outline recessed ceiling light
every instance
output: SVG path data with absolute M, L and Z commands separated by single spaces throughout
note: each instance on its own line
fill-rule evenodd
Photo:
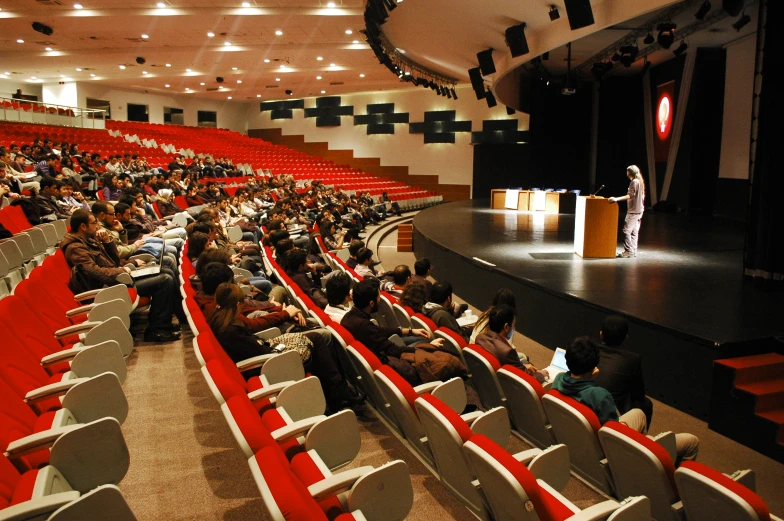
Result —
M 123 70 L 127 68 L 126 67 L 125 65 L 119 65 L 119 68 Z
M 166 63 L 165 66 L 167 67 L 171 67 L 171 64 L 170 63 Z
M 222 89 L 225 87 L 223 85 L 218 85 L 220 86 L 217 88 Z
M 165 8 L 166 6 L 166 4 L 162 2 L 159 2 L 156 4 L 158 8 Z
M 360 43 L 359 40 L 353 40 L 352 44 L 353 43 L 354 44 L 358 44 Z
M 242 7 L 243 7 L 247 8 L 251 6 L 250 2 L 244 2 L 242 3 Z
M 321 80 L 322 78 L 322 76 L 317 76 L 316 78 L 317 80 Z
M 268 59 L 264 59 L 265 64 L 266 63 L 270 63 L 270 60 Z
M 165 84 L 165 87 L 168 88 L 170 87 L 170 84 Z
M 47 51 L 51 51 L 54 50 L 50 47 L 46 47 L 45 50 Z
M 228 96 L 228 99 L 231 100 L 232 98 L 232 96 Z
M 230 46 L 232 45 L 231 42 L 227 41 L 224 44 L 224 46 Z
M 330 8 L 335 8 L 335 3 L 333 2 L 328 2 L 327 7 Z
M 277 82 L 279 82 L 282 80 L 279 78 L 275 78 L 276 83 Z
M 148 74 L 148 71 L 142 71 L 142 74 L 146 74 L 144 75 Z
M 330 67 L 334 67 L 337 65 L 334 63 L 330 63 Z
M 347 29 L 345 32 L 345 34 L 349 35 L 353 34 L 353 31 L 351 29 Z
M 201 82 L 200 85 L 203 86 L 205 85 L 205 82 Z
M 189 67 L 188 69 L 187 67 L 186 72 L 192 72 L 192 71 Z
M 76 68 L 75 70 L 79 72 L 83 71 L 82 70 L 82 68 Z
M 238 70 L 238 68 L 236 67 L 232 67 L 233 72 L 234 71 Z
M 61 74 L 62 75 L 59 75 L 60 78 L 64 78 L 65 76 Z
M 318 56 L 316 59 L 318 60 L 316 61 L 322 61 L 323 59 L 323 57 L 322 56 Z
M 215 36 L 216 35 L 212 32 L 208 32 L 207 35 L 207 36 L 211 38 Z
M 34 80 L 38 78 L 35 76 L 31 76 L 31 80 L 32 79 Z
M 77 3 L 76 5 L 75 3 L 73 7 L 76 9 L 82 9 L 83 7 L 82 5 Z
M 143 39 L 148 39 L 149 37 L 150 36 L 146 34 L 142 34 L 141 37 Z
M 242 80 L 237 80 L 237 83 L 240 84 L 242 83 Z
M 325 94 L 326 92 L 327 91 L 323 90 L 322 89 L 321 94 Z
M 22 39 L 17 39 L 17 41 L 16 39 L 17 43 L 22 44 L 24 43 L 24 40 Z
M 359 78 L 364 78 L 365 76 L 364 72 L 363 74 L 362 72 L 359 76 L 361 77 Z
M 397 48 L 396 50 L 400 53 L 402 54 L 406 54 L 406 51 L 402 49 Z
M 95 77 L 95 74 L 92 74 L 91 72 L 90 77 Z
M 406 70 L 405 75 L 407 75 L 407 76 L 411 74 L 408 70 L 407 72 Z
M 283 32 L 280 30 L 276 30 L 275 33 L 278 37 L 279 36 L 283 35 Z
M 261 96 L 261 94 L 257 94 L 257 96 L 255 97 L 260 98 Z

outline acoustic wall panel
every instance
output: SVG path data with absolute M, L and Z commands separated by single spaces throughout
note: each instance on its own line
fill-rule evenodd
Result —
M 471 121 L 456 121 L 456 111 L 435 111 L 431 112 L 425 112 L 425 122 L 419 122 L 411 123 L 408 131 L 412 134 L 424 134 L 424 143 L 455 143 L 455 133 L 460 132 L 471 132 L 472 128 Z
M 337 96 L 332 97 L 324 97 L 316 99 L 316 108 L 305 109 L 305 117 L 309 118 L 316 117 L 316 127 L 341 126 L 340 116 L 353 116 L 353 106 L 340 106 L 341 98 Z
M 271 120 L 288 119 L 293 119 L 293 110 L 289 109 L 276 109 L 271 111 Z
M 260 111 L 286 110 L 299 109 L 304 109 L 304 99 L 298 99 L 294 100 L 280 100 L 276 101 L 264 102 L 260 103 Z
M 409 113 L 394 113 L 394 103 L 386 103 L 384 104 L 367 104 L 368 114 L 354 116 L 354 125 L 367 125 L 367 135 L 380 134 L 394 134 L 394 124 L 409 123 Z

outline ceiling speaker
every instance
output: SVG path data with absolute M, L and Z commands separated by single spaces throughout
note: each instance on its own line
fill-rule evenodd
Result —
M 510 50 L 512 57 L 518 57 L 529 53 L 529 48 L 524 30 L 526 26 L 525 22 L 509 28 L 505 31 L 506 42 Z
M 590 0 L 564 0 L 568 18 L 571 29 L 574 30 L 579 29 L 594 24 L 594 19 L 590 2 Z
M 483 76 L 487 76 L 495 73 L 496 71 L 492 55 L 493 48 L 477 53 L 477 58 L 479 62 L 480 69 Z

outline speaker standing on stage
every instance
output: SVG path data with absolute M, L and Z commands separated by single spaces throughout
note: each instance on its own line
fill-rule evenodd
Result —
M 616 256 L 620 258 L 625 258 L 636 257 L 640 225 L 644 210 L 645 186 L 644 181 L 639 169 L 635 164 L 628 167 L 626 172 L 631 182 L 628 189 L 627 195 L 620 197 L 612 197 L 607 200 L 611 203 L 627 200 L 627 213 L 623 229 L 624 237 L 624 251 Z

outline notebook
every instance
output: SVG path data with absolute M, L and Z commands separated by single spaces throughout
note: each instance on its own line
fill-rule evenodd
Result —
M 161 269 L 162 262 L 165 249 L 165 245 L 161 244 L 160 252 L 159 256 L 157 260 L 157 264 L 149 264 L 141 268 L 136 269 L 130 272 L 130 275 L 134 280 L 145 277 L 159 274 Z
M 549 375 L 547 380 L 542 385 L 548 386 L 552 384 L 558 374 L 565 372 L 568 372 L 565 356 L 565 349 L 561 348 L 557 348 L 554 353 L 553 357 L 549 366 L 543 369 L 548 372 Z

